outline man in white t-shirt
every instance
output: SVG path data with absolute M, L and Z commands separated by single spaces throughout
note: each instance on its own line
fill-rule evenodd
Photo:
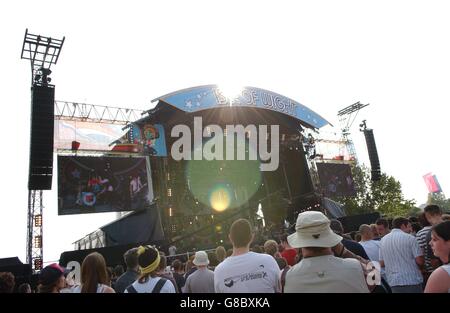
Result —
M 380 241 L 376 240 L 373 240 L 373 235 L 372 230 L 370 226 L 366 224 L 362 224 L 359 228 L 359 231 L 361 235 L 361 241 L 359 242 L 363 247 L 366 253 L 371 261 L 379 261 L 379 259 Z
M 222 262 L 215 268 L 214 275 L 214 285 L 216 293 L 271 293 L 280 292 L 280 273 L 278 265 L 274 258 L 269 255 L 250 252 L 249 247 L 253 240 L 254 236 L 249 221 L 245 219 L 238 219 L 232 225 L 230 229 L 229 238 L 233 246 L 233 254 Z

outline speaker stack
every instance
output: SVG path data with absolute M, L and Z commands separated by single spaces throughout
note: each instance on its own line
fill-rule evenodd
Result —
M 369 157 L 371 165 L 371 175 L 372 181 L 376 181 L 380 180 L 381 176 L 381 172 L 379 159 L 376 145 L 374 137 L 373 130 L 371 129 L 365 129 L 363 130 L 366 142 L 369 155 Z
M 35 85 L 31 88 L 32 94 L 30 150 L 29 169 L 28 190 L 50 190 L 52 182 L 53 158 L 54 130 L 54 95 L 55 91 L 54 86 L 48 85 L 49 86 Z

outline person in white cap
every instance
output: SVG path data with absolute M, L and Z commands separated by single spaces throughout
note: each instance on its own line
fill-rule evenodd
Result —
M 208 269 L 209 261 L 208 254 L 204 251 L 199 251 L 195 253 L 195 257 L 193 261 L 194 265 L 196 265 L 197 269 L 195 272 L 188 276 L 185 285 L 183 289 L 183 293 L 214 293 L 214 272 Z
M 323 213 L 316 211 L 308 211 L 299 214 L 296 224 L 296 232 L 287 237 L 290 246 L 302 249 L 303 259 L 289 270 L 286 275 L 286 279 L 284 289 L 285 293 L 309 292 L 316 293 L 368 293 L 369 289 L 366 280 L 362 264 L 358 260 L 350 258 L 346 259 L 339 258 L 334 256 L 332 249 L 341 242 L 342 237 L 334 233 L 330 227 L 330 221 Z

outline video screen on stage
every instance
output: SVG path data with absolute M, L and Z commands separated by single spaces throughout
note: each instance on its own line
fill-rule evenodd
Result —
M 152 183 L 148 176 L 150 164 L 145 157 L 102 157 L 58 156 L 58 213 L 59 215 L 141 210 L 145 208 L 153 199 Z
M 355 196 L 356 192 L 352 175 L 350 165 L 346 164 L 324 163 L 318 163 L 316 164 L 320 182 L 322 189 L 326 197 L 343 196 Z

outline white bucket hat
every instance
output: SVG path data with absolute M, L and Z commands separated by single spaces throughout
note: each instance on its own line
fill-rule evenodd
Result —
M 314 247 L 335 247 L 343 238 L 333 232 L 330 227 L 330 221 L 323 213 L 316 211 L 307 211 L 299 214 L 296 223 L 296 232 L 288 236 L 287 240 L 290 245 L 295 248 Z
M 209 261 L 207 253 L 204 251 L 199 251 L 195 253 L 195 257 L 193 261 L 194 265 L 198 266 L 202 266 L 210 264 L 209 263 Z

